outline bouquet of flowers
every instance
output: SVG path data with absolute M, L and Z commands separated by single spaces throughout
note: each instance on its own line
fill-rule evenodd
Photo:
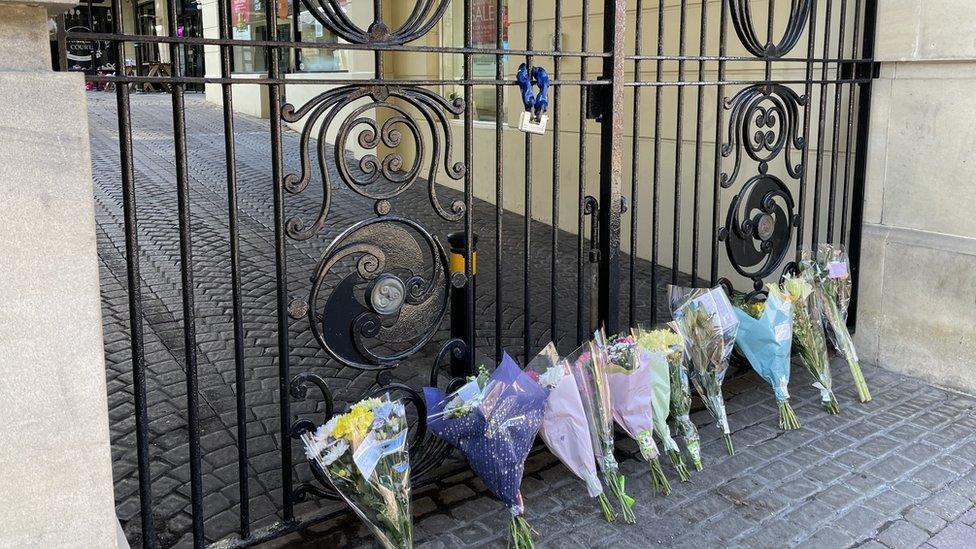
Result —
M 335 490 L 364 522 L 384 548 L 412 548 L 412 519 L 410 509 L 411 494 L 406 415 L 402 402 L 390 400 L 388 396 L 364 400 L 352 406 L 349 412 L 334 417 L 313 432 L 306 432 L 301 435 L 308 459 L 322 471 Z
M 722 288 L 702 289 L 678 287 L 671 285 L 669 289 L 672 312 L 678 331 L 682 335 L 689 353 L 693 374 L 692 381 L 722 431 L 729 455 L 735 455 L 721 387 L 728 365 L 738 327 L 738 322 L 729 299 Z
M 585 413 L 591 437 L 591 447 L 610 493 L 615 496 L 620 506 L 623 520 L 628 523 L 635 523 L 636 519 L 632 510 L 635 502 L 625 491 L 625 478 L 619 472 L 618 464 L 614 456 L 613 410 L 606 370 L 607 359 L 602 349 L 589 341 L 562 360 L 575 379 Z
M 791 366 L 790 362 L 793 318 L 792 302 L 776 292 L 771 292 L 765 301 L 757 300 L 745 303 L 735 309 L 739 322 L 739 329 L 736 336 L 736 344 L 756 372 L 772 386 L 779 410 L 779 425 L 781 429 L 790 430 L 799 428 L 800 424 L 789 402 L 788 386 Z
M 852 282 L 847 254 L 842 247 L 836 247 L 829 244 L 821 244 L 818 249 L 816 258 L 807 257 L 801 264 L 804 269 L 812 270 L 814 274 L 816 296 L 821 306 L 824 319 L 828 328 L 827 332 L 833 345 L 846 360 L 858 391 L 859 400 L 863 403 L 871 401 L 871 395 L 861 369 L 853 341 L 847 326 L 847 315 L 852 289 Z
M 608 357 L 607 376 L 611 397 L 612 413 L 616 423 L 636 441 L 642 456 L 647 460 L 650 466 L 652 490 L 668 495 L 671 490 L 669 482 L 664 474 L 659 461 L 659 451 L 652 437 L 656 426 L 656 411 L 653 404 L 652 370 L 648 360 L 642 360 L 642 356 L 635 356 L 634 338 L 630 336 L 614 336 L 604 347 Z
M 596 497 L 605 520 L 612 522 L 616 519 L 616 515 L 607 498 L 598 475 L 587 418 L 574 376 L 570 374 L 566 364 L 559 361 L 555 346 L 551 343 L 527 365 L 526 372 L 531 376 L 538 375 L 538 381 L 549 393 L 545 405 L 540 435 L 550 450 L 574 474 L 585 482 L 590 497 Z
M 687 362 L 687 355 L 683 339 L 677 332 L 675 327 L 671 325 L 672 330 L 667 328 L 638 332 L 638 345 L 644 348 L 657 350 L 665 355 L 669 366 L 670 412 L 675 421 L 676 427 L 685 441 L 685 447 L 692 459 L 692 463 L 698 471 L 702 470 L 699 435 L 696 427 L 690 418 L 690 413 L 692 401 Z
M 447 395 L 438 388 L 424 387 L 424 395 L 428 410 L 427 420 L 429 429 L 444 441 L 458 448 L 465 456 L 470 466 L 493 494 L 507 506 L 512 515 L 509 530 L 514 548 L 533 548 L 531 529 L 523 517 L 524 509 L 520 489 L 526 458 L 542 422 L 546 393 L 534 380 L 523 372 L 506 353 L 501 363 L 490 376 L 483 367 L 477 376 L 472 376 L 457 392 Z
M 814 386 L 820 390 L 823 408 L 830 414 L 839 414 L 839 407 L 832 391 L 832 382 L 823 326 L 821 322 L 821 314 L 818 300 L 813 296 L 812 273 L 808 270 L 799 277 L 787 275 L 781 284 L 768 285 L 770 296 L 776 295 L 793 305 L 793 346 L 805 367 L 815 381 Z
M 699 445 L 697 430 L 689 418 L 691 402 L 687 373 L 682 362 L 684 346 L 681 336 L 668 329 L 650 330 L 638 328 L 633 330 L 637 342 L 636 346 L 639 359 L 647 362 L 652 370 L 652 385 L 654 392 L 653 400 L 655 424 L 655 432 L 661 440 L 672 464 L 677 470 L 682 481 L 687 481 L 690 477 L 679 447 L 671 435 L 667 420 L 668 413 L 675 417 L 676 425 L 686 435 L 686 444 L 698 470 L 701 470 Z

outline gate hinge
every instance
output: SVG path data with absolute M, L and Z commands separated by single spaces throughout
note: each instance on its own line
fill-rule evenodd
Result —
M 586 108 L 586 118 L 590 120 L 601 121 L 604 114 L 606 114 L 611 104 L 611 86 L 608 84 L 589 84 L 585 86 L 587 91 Z M 602 77 L 597 79 L 601 81 L 609 82 L 609 79 Z

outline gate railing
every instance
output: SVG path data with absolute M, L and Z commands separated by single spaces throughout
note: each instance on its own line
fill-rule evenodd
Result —
M 538 49 L 534 2 L 420 0 L 395 25 L 390 4 L 375 0 L 372 24 L 358 25 L 335 0 L 303 0 L 303 8 L 343 43 L 233 39 L 230 0 L 218 0 L 219 37 L 177 36 L 177 2 L 168 2 L 168 37 L 124 34 L 122 2 L 112 2 L 113 34 L 59 33 L 60 47 L 73 40 L 109 42 L 122 61 L 126 44 L 166 44 L 170 52 L 172 75 L 88 75 L 87 79 L 116 85 L 132 363 L 141 543 L 148 548 L 157 544 L 151 471 L 161 466 L 151 457 L 136 185 L 131 84 L 165 86 L 172 103 L 181 292 L 178 307 L 183 323 L 191 530 L 194 544 L 249 545 L 293 531 L 335 512 L 335 507 L 296 513 L 296 505 L 336 496 L 296 449 L 296 438 L 358 398 L 391 391 L 413 407 L 412 453 L 417 486 L 436 478 L 449 450 L 425 431 L 421 384 L 452 384 L 454 376 L 472 371 L 480 353 L 498 357 L 506 346 L 518 346 L 525 361 L 550 338 L 567 352 L 594 327 L 588 312 L 609 329 L 666 319 L 668 306 L 660 296 L 666 284 L 714 285 L 721 278 L 757 287 L 780 273 L 803 247 L 827 240 L 848 244 L 856 273 L 873 60 L 874 0 L 794 0 L 777 12 L 775 0 L 700 1 L 697 55 L 688 51 L 690 3 L 684 0 L 555 1 L 551 49 Z M 233 422 L 238 473 L 237 532 L 206 531 L 200 425 L 197 332 L 187 125 L 186 86 L 220 86 L 231 292 L 222 298 L 232 310 L 235 406 Z M 247 358 L 249 304 L 242 279 L 240 187 L 235 136 L 234 85 L 262 85 L 268 91 L 270 170 L 265 181 L 272 201 L 275 345 L 270 354 L 276 369 L 277 432 L 273 433 L 281 457 L 276 521 L 255 525 L 249 504 L 260 486 L 252 482 L 248 392 L 255 361 Z M 515 85 L 509 56 L 552 67 L 551 146 L 533 135 L 512 139 L 505 91 Z M 287 78 L 278 52 L 311 49 L 373 52 L 375 67 L 371 78 Z M 402 77 L 388 59 L 397 55 L 462 56 L 461 77 Z M 219 75 L 187 77 L 182 69 L 181 45 L 219 49 Z M 256 78 L 234 79 L 231 56 L 238 45 L 266 50 L 269 72 Z M 420 45 L 458 3 L 464 18 L 463 45 Z M 494 7 L 494 45 L 474 44 L 472 6 Z M 495 90 L 493 128 L 476 123 L 473 99 L 477 87 Z M 284 101 L 285 86 L 323 86 L 323 92 L 298 107 Z M 589 51 L 588 14 L 602 8 L 603 51 Z M 370 210 L 350 224 L 335 203 L 345 195 L 367 203 Z M 509 47 L 507 20 L 524 9 L 525 48 Z M 579 49 L 563 49 L 567 11 L 579 16 Z M 599 177 L 592 181 L 587 170 L 590 132 L 598 135 Z M 475 173 L 476 155 L 494 148 L 494 174 Z M 475 56 L 494 56 L 495 77 L 474 74 Z M 766 6 L 766 39 L 758 38 L 752 4 Z M 454 85 L 463 88 L 463 97 L 447 98 L 430 88 Z M 462 244 L 449 255 L 442 241 L 459 230 Z M 480 238 L 481 282 L 476 288 L 475 238 Z M 419 190 L 428 206 L 421 212 L 407 199 Z M 277 9 L 267 10 L 267 28 L 279 28 Z M 506 191 L 514 186 L 525 191 L 516 207 Z M 446 337 L 440 329 L 449 313 L 456 328 Z M 538 198 L 550 189 L 551 208 L 539 208 Z M 566 122 L 564 110 L 579 109 L 576 124 Z M 562 105 L 571 91 L 579 91 L 579 103 Z M 300 125 L 300 133 L 285 133 L 283 123 Z M 568 63 L 579 63 L 579 73 L 567 76 Z M 577 188 L 560 185 L 568 171 Z M 627 43 L 629 26 L 635 27 L 633 50 Z M 671 244 L 670 260 L 661 252 L 662 242 Z M 726 188 L 735 193 L 724 210 Z M 656 11 L 656 34 L 647 20 Z M 362 372 L 376 377 L 358 385 Z M 303 222 L 294 209 L 312 213 Z M 315 261 L 298 261 L 296 250 Z

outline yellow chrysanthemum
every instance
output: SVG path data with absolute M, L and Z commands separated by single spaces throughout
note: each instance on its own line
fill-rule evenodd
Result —
M 756 300 L 740 305 L 740 308 L 752 317 L 757 319 L 761 317 L 764 311 L 765 307 L 765 301 Z
M 361 401 L 352 406 L 352 410 L 359 408 L 361 409 L 372 410 L 379 406 L 383 402 L 378 398 L 369 398 Z
M 334 430 L 332 434 L 334 438 L 345 438 L 355 445 L 364 438 L 367 431 L 373 422 L 373 411 L 366 406 L 361 406 L 356 404 L 348 413 L 344 414 L 337 419 Z

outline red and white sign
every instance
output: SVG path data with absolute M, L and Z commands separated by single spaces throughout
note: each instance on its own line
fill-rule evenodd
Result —
M 472 41 L 474 47 L 495 47 L 497 39 L 497 2 L 502 1 L 502 31 L 503 43 L 508 43 L 508 6 L 505 0 L 472 0 L 471 4 L 472 24 Z

